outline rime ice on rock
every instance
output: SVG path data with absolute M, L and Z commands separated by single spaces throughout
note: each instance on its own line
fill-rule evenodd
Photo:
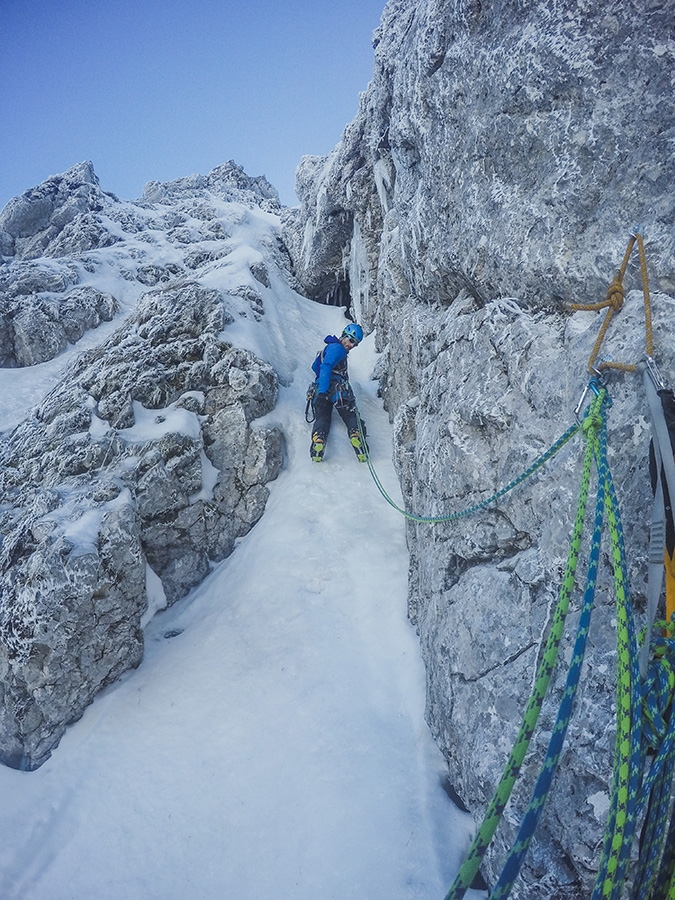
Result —
M 165 184 L 151 183 L 140 202 L 123 202 L 101 190 L 90 163 L 83 163 L 12 200 L 0 214 L 3 262 L 0 266 L 0 363 L 5 367 L 29 366 L 49 360 L 86 336 L 87 346 L 29 418 L 19 424 L 0 446 L 0 761 L 17 768 L 34 769 L 47 759 L 69 722 L 78 719 L 95 694 L 141 660 L 150 583 L 153 609 L 184 597 L 261 517 L 268 497 L 266 483 L 276 477 L 282 464 L 282 432 L 255 423 L 275 406 L 279 379 L 269 364 L 227 341 L 227 329 L 238 317 L 260 322 L 273 292 L 271 278 L 290 279 L 287 254 L 269 212 L 279 212 L 278 195 L 264 177 L 250 178 L 232 161 L 208 174 Z M 103 323 L 110 323 L 96 344 L 96 334 Z

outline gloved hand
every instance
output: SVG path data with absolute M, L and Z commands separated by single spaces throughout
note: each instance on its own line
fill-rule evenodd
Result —
M 315 403 L 322 405 L 329 402 L 327 393 L 323 392 L 316 395 Z

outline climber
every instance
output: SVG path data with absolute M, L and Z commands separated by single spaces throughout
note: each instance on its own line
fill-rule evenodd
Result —
M 360 462 L 365 462 L 367 458 L 367 448 L 362 440 L 357 419 L 355 397 L 348 380 L 347 355 L 363 338 L 363 331 L 360 325 L 351 322 L 345 328 L 339 338 L 329 334 L 324 340 L 326 347 L 316 355 L 312 368 L 316 377 L 312 389 L 312 404 L 315 416 L 310 451 L 311 459 L 316 462 L 322 461 L 326 443 L 331 425 L 333 405 L 346 425 L 350 441 Z M 364 437 L 365 433 L 365 424 L 361 421 Z

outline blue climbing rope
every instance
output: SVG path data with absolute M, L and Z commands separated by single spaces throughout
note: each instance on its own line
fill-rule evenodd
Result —
M 586 515 L 586 505 L 595 450 L 594 434 L 603 426 L 605 406 L 608 400 L 605 390 L 598 392 L 588 409 L 582 424 L 582 431 L 586 439 L 586 445 L 579 497 L 568 557 L 551 626 L 536 674 L 533 688 L 523 717 L 523 721 L 493 797 L 488 806 L 483 820 L 455 879 L 444 900 L 461 900 L 472 884 L 487 850 L 497 829 L 519 773 L 537 723 L 543 702 L 547 692 L 552 674 L 557 662 L 559 647 L 573 590 Z
M 508 897 L 528 849 L 550 789 L 560 758 L 573 709 L 582 667 L 595 599 L 595 593 L 607 495 L 605 475 L 606 459 L 606 421 L 603 414 L 600 430 L 600 439 L 592 438 L 597 446 L 591 445 L 596 457 L 596 462 L 603 470 L 598 479 L 594 526 L 589 557 L 586 585 L 572 658 L 556 721 L 538 780 L 515 841 L 496 885 L 490 895 L 491 900 L 503 900 Z
M 633 878 L 632 900 L 675 900 L 675 815 L 672 808 L 675 761 L 675 623 L 655 623 L 651 635 L 647 678 L 641 680 L 639 644 L 628 585 L 625 548 L 619 506 L 607 458 L 606 411 L 611 402 L 604 387 L 594 378 L 588 386 L 596 396 L 587 409 L 583 421 L 572 426 L 524 472 L 486 500 L 454 513 L 432 517 L 418 516 L 399 507 L 386 492 L 367 453 L 368 466 L 376 486 L 387 502 L 410 521 L 433 524 L 457 520 L 488 507 L 541 468 L 580 430 L 587 444 L 578 509 L 559 603 L 520 730 L 498 787 L 446 900 L 461 900 L 471 885 L 502 816 L 529 745 L 557 657 L 581 544 L 592 459 L 597 473 L 595 516 L 587 569 L 586 583 L 571 663 L 548 747 L 529 805 L 489 900 L 507 900 L 518 876 L 548 796 L 560 760 L 578 689 L 594 605 L 602 536 L 607 529 L 617 605 L 617 668 L 616 739 L 610 802 L 601 857 L 591 900 L 620 900 L 626 884 L 638 824 L 643 821 L 638 866 Z M 363 426 L 357 409 L 357 419 L 362 442 L 367 447 Z

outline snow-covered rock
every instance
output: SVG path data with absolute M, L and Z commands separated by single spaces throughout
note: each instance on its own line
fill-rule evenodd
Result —
M 63 352 L 61 302 L 86 287 L 112 297 L 126 323 L 79 339 L 90 342 L 65 379 L 3 444 L 1 528 L 4 760 L 16 766 L 37 766 L 95 692 L 141 658 L 141 624 L 157 605 L 180 598 L 263 512 L 267 482 L 281 465 L 281 436 L 256 422 L 274 403 L 276 377 L 266 362 L 226 340 L 241 317 L 257 322 L 267 314 L 278 277 L 292 284 L 288 256 L 307 295 L 331 303 L 351 290 L 353 315 L 377 333 L 382 393 L 395 429 L 395 459 L 407 503 L 417 514 L 439 516 L 474 504 L 520 473 L 568 427 L 587 376 L 586 364 L 599 324 L 594 313 L 570 314 L 570 301 L 602 299 L 624 253 L 628 231 L 644 228 L 655 304 L 655 352 L 664 372 L 675 379 L 675 348 L 670 337 L 674 287 L 672 2 L 479 3 L 472 0 L 389 0 L 375 38 L 375 71 L 356 118 L 328 157 L 305 157 L 298 170 L 299 209 L 280 211 L 274 189 L 229 162 L 209 175 L 148 184 L 140 201 L 126 204 L 103 192 L 86 163 L 15 200 L 0 215 L 1 352 L 10 365 Z M 578 441 L 501 504 L 457 524 L 409 524 L 410 614 L 419 631 L 428 674 L 427 716 L 460 796 L 478 818 L 494 789 L 522 714 L 564 566 L 579 478 Z M 603 567 L 582 687 L 560 771 L 514 898 L 586 896 L 597 862 L 613 742 L 615 622 L 607 568 Z M 645 404 L 634 376 L 611 376 L 610 457 L 623 510 L 632 588 L 639 615 L 643 607 L 649 489 Z M 638 294 L 632 292 L 608 339 L 608 353 L 634 363 L 644 351 Z M 531 790 L 538 760 L 533 753 L 483 873 L 494 882 Z M 41 343 L 17 357 L 15 323 L 37 310 L 53 317 Z M 281 212 L 286 238 L 273 225 L 253 249 L 244 242 L 253 221 Z M 533 748 L 541 754 L 563 686 L 559 672 Z M 626 284 L 639 285 L 637 265 L 630 263 Z M 570 657 L 569 634 L 560 656 Z
M 66 173 L 52 177 L 38 186 L 11 200 L 0 213 L 0 232 L 3 236 L 3 250 L 5 254 L 28 259 L 42 256 L 52 240 L 71 222 L 83 215 L 99 213 L 104 207 L 104 195 L 101 190 L 91 162 L 86 161 L 69 169 Z
M 482 300 L 501 295 L 548 301 L 597 298 L 620 259 L 627 230 L 639 225 L 645 229 L 654 266 L 654 288 L 675 290 L 675 240 L 672 229 L 674 165 L 669 140 L 673 117 L 672 9 L 669 3 L 645 7 L 641 2 L 596 4 L 580 0 L 572 5 L 538 2 L 530 6 L 466 2 L 390 0 L 375 35 L 375 70 L 356 117 L 332 152 L 326 158 L 306 157 L 298 168 L 296 190 L 303 207 L 290 240 L 297 272 L 311 296 L 319 295 L 330 274 L 339 278 L 341 252 L 349 256 L 349 221 L 354 218 L 377 267 L 381 237 L 395 242 L 406 290 L 415 297 L 451 302 L 463 287 Z
M 103 322 L 111 322 L 97 343 L 91 335 L 86 351 L 74 356 L 51 391 L 0 445 L 0 761 L 29 770 L 44 762 L 70 722 L 78 718 L 99 690 L 143 659 L 143 626 L 156 610 L 185 596 L 262 516 L 268 496 L 267 482 L 277 477 L 284 456 L 281 430 L 258 423 L 276 404 L 279 377 L 270 364 L 226 339 L 235 319 L 261 322 L 276 279 L 291 280 L 287 253 L 279 235 L 277 194 L 264 178 L 249 179 L 238 165 L 229 162 L 209 175 L 149 186 L 143 199 L 132 204 L 101 193 L 91 166 L 81 165 L 12 201 L 1 215 L 3 229 L 14 238 L 15 255 L 0 268 L 4 318 L 2 349 L 4 366 L 34 365 L 57 356 Z M 92 204 L 100 204 L 107 239 L 92 241 Z

